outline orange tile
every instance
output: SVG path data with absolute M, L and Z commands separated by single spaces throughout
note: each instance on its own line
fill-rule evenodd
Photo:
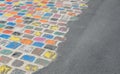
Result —
M 33 17 L 37 19 L 40 19 L 42 17 L 38 15 L 34 15 Z
M 3 33 L 8 34 L 12 34 L 14 32 L 10 30 L 4 30 Z
M 0 6 L 5 6 L 7 4 L 0 4 Z
M 15 15 L 14 17 L 16 18 L 20 18 L 22 16 Z
M 47 2 L 49 0 L 43 0 L 40 2 Z
M 72 12 L 68 12 L 68 15 L 72 16 L 76 16 L 76 14 Z
M 17 18 L 16 23 L 22 23 L 24 21 L 22 19 L 18 19 Z
M 45 42 L 46 44 L 55 45 L 57 41 L 53 40 L 46 40 Z
M 17 26 L 22 28 L 22 27 L 26 26 L 23 24 L 19 24 L 21 23 L 17 24 Z
M 49 1 L 50 0 L 42 0 L 41 3 L 47 4 Z
M 44 8 L 44 9 L 49 7 L 46 6 L 41 7 Z
M 30 30 L 26 30 L 23 32 L 30 34 L 33 32 Z
M 33 41 L 28 39 L 21 39 L 21 43 L 29 45 L 32 44 Z
M 28 11 L 27 15 L 28 14 L 32 14 L 35 13 L 34 9 L 33 11 Z
M 40 20 L 41 23 L 47 23 L 49 21 L 47 20 Z
M 11 2 L 13 0 L 6 0 L 7 2 Z
M 0 32 L 4 31 L 2 30 L 4 29 L 0 28 Z
M 42 10 L 42 8 L 38 8 L 38 7 L 34 10 L 38 11 Z
M 3 60 L 3 59 L 0 55 L 0 61 Z
M 32 4 L 26 4 L 26 6 L 32 6 Z
M 15 11 L 12 11 L 8 13 L 12 14 L 17 15 L 17 12 Z

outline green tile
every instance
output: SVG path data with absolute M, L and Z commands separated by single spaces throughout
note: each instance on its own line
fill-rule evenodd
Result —
M 33 29 L 35 27 L 31 26 L 27 26 L 24 28 L 29 29 Z
M 6 25 L 0 24 L 0 28 L 4 27 Z
M 58 35 L 64 35 L 64 33 L 60 32 L 56 32 L 53 34 Z
M 13 52 L 10 50 L 4 49 L 0 51 L 0 54 L 9 55 Z
M 20 12 L 27 12 L 27 10 L 23 10 Z

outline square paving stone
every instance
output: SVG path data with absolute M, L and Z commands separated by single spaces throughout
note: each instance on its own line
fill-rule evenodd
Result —
M 38 48 L 37 48 L 33 50 L 32 53 L 33 54 L 39 56 L 45 51 L 45 50 Z
M 59 36 L 60 34 L 60 36 L 65 34 L 61 32 L 55 32 L 54 34 Z
M 0 54 L 9 55 L 13 52 L 10 50 L 4 49 L 0 51 Z
M 51 59 L 51 60 L 56 58 L 57 54 L 55 52 L 51 51 L 46 51 L 43 55 L 43 57 L 47 59 Z
M 11 73 L 12 74 L 26 74 L 26 72 L 22 70 L 18 69 L 14 69 Z
M 50 62 L 49 61 L 44 59 L 38 58 L 35 62 L 35 63 L 43 66 L 47 66 Z
M 49 33 L 53 33 L 54 31 L 49 29 L 45 29 L 44 32 Z
M 12 66 L 19 67 L 20 67 L 25 63 L 23 61 L 19 60 L 15 60 L 12 64 Z
M 55 36 L 48 34 L 44 34 L 43 37 L 46 38 L 51 39 Z
M 1 56 L 0 59 L 1 57 L 0 62 L 5 64 L 9 63 L 12 59 L 9 57 L 5 56 Z
M 23 54 L 20 52 L 16 52 L 12 54 L 12 57 L 17 58 L 21 56 Z
M 24 36 L 23 37 L 31 39 L 35 36 L 32 35 L 24 34 Z
M 24 57 L 23 55 L 21 59 L 25 60 L 26 61 L 33 62 L 35 59 L 35 57 L 30 55 L 24 55 Z
M 42 31 L 43 28 L 40 28 L 36 27 L 35 30 L 40 31 Z
M 10 42 L 6 47 L 8 48 L 15 49 L 21 45 L 20 43 L 14 42 Z
M 55 50 L 57 47 L 58 46 L 49 45 L 47 45 L 43 48 L 51 50 Z
M 43 47 L 44 45 L 44 43 L 39 42 L 35 42 L 34 41 L 33 46 L 39 47 Z

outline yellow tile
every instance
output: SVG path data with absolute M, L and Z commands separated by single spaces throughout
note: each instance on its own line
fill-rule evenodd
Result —
M 28 71 L 37 71 L 38 69 L 38 67 L 37 66 L 28 64 L 28 65 L 25 66 L 25 69 Z
M 15 36 L 11 36 L 10 39 L 10 40 L 15 41 L 20 41 L 20 38 Z
M 35 34 L 36 36 L 40 36 L 42 33 L 38 31 L 36 31 Z
M 80 6 L 88 7 L 88 5 L 84 3 L 81 3 Z
M 47 4 L 40 3 L 37 5 L 44 6 Z
M 50 12 L 50 9 L 46 8 L 48 9 L 43 9 L 43 12 Z
M 56 25 L 54 25 L 49 28 L 52 30 L 58 30 L 60 28 Z
M 19 2 L 13 2 L 13 5 L 19 5 Z
M 48 59 L 55 59 L 57 56 L 58 55 L 54 52 L 50 51 L 46 51 L 43 56 Z
M 4 14 L 4 16 L 9 17 L 13 15 L 9 13 L 5 13 L 7 14 Z
M 40 2 L 40 0 L 34 0 L 34 2 Z
M 0 74 L 7 74 L 12 68 L 8 66 L 4 65 L 3 65 L 1 66 L 0 67 Z
M 38 23 L 32 23 L 32 25 L 36 26 L 40 26 L 42 24 Z
M 27 17 L 31 17 L 33 15 L 31 14 L 26 14 Z

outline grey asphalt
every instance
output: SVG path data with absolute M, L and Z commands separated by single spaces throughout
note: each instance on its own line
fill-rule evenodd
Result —
M 47 67 L 33 74 L 120 74 L 120 0 L 90 0 L 89 4 L 89 8 L 83 11 L 84 13 L 78 17 L 80 19 L 74 22 L 69 22 L 69 24 L 70 30 L 66 36 L 67 38 L 67 40 L 59 46 L 58 53 L 59 55 L 56 61 L 55 61 Z

